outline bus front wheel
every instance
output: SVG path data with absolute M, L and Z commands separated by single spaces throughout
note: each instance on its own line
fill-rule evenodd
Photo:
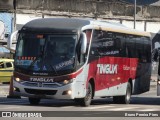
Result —
M 92 86 L 90 82 L 89 81 L 86 93 L 86 96 L 83 98 L 76 98 L 75 101 L 76 102 L 80 103 L 82 106 L 89 106 L 91 103 L 93 92 Z
M 31 105 L 38 105 L 40 102 L 40 98 L 32 98 L 30 97 L 28 98 Z
M 131 85 L 129 82 L 127 83 L 126 94 L 123 96 L 114 96 L 113 99 L 114 103 L 121 104 L 129 104 L 130 102 L 132 92 Z

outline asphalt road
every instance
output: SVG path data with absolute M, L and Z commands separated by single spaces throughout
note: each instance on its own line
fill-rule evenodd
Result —
M 54 117 L 54 119 L 59 119 L 65 117 L 66 120 L 70 118 L 70 120 L 74 120 L 74 117 L 78 119 L 84 119 L 86 116 L 88 120 L 92 118 L 90 117 L 91 115 L 93 119 L 106 119 L 106 117 L 109 119 L 108 117 L 111 117 L 110 120 L 115 119 L 123 116 L 123 120 L 128 119 L 129 116 L 125 117 L 125 113 L 130 115 L 131 114 L 133 119 L 137 119 L 139 118 L 133 116 L 137 111 L 139 114 L 146 113 L 146 114 L 153 113 L 154 117 L 150 117 L 142 116 L 147 120 L 148 118 L 153 119 L 157 119 L 157 114 L 159 118 L 160 116 L 160 112 L 158 114 L 157 111 L 160 111 L 160 99 L 156 94 L 156 88 L 155 84 L 156 82 L 151 83 L 151 87 L 150 91 L 143 94 L 139 95 L 132 96 L 131 100 L 131 104 L 127 105 L 121 104 L 114 104 L 112 100 L 112 98 L 106 98 L 93 100 L 91 106 L 87 107 L 83 107 L 70 100 L 55 100 L 47 99 L 42 100 L 38 106 L 34 106 L 30 105 L 27 98 L 16 99 L 6 98 L 6 96 L 1 96 L 0 99 L 0 111 L 19 111 L 23 113 L 27 111 L 37 112 L 46 111 L 52 111 L 47 113 L 50 116 L 56 116 L 59 118 Z M 43 114 L 41 115 L 46 116 L 47 116 L 46 112 L 42 112 Z M 49 117 L 45 119 L 50 119 Z M 59 112 L 57 114 L 56 110 L 57 111 Z M 4 119 L 8 119 L 10 118 L 6 118 Z M 18 119 L 16 118 L 14 119 L 16 120 Z M 19 119 L 23 119 L 21 118 L 17 118 Z M 73 117 L 70 116 L 75 116 Z

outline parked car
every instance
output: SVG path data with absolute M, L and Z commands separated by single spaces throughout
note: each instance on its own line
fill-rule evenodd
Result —
M 10 58 L 11 56 L 10 50 L 4 47 L 5 46 L 0 46 L 0 58 Z
M 10 82 L 11 77 L 13 74 L 14 66 L 13 62 L 15 61 L 12 59 L 0 59 L 0 83 Z

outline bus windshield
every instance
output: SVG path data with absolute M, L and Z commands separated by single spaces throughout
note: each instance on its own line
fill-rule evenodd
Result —
M 57 74 L 64 73 L 64 71 L 73 71 L 74 67 L 75 55 L 75 50 L 77 35 L 61 35 L 41 34 L 37 34 L 25 33 L 21 33 L 19 36 L 18 41 L 15 59 L 15 67 L 23 69 L 30 71 L 37 72 L 51 72 Z

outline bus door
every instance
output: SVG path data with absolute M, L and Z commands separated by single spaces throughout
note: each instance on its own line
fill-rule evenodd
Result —
M 101 58 L 101 56 L 99 52 L 99 47 L 102 45 L 100 45 L 101 43 L 99 41 L 99 32 L 101 31 L 97 30 L 94 30 L 92 36 L 91 48 L 90 49 L 89 59 L 88 63 L 90 64 L 89 69 L 89 73 L 88 75 L 93 78 L 94 78 L 95 82 L 95 91 L 98 91 L 102 89 L 101 85 L 102 81 L 102 76 L 100 75 L 98 69 L 99 71 L 98 67 L 97 67 Z M 100 94 L 96 94 L 98 95 L 102 96 Z

